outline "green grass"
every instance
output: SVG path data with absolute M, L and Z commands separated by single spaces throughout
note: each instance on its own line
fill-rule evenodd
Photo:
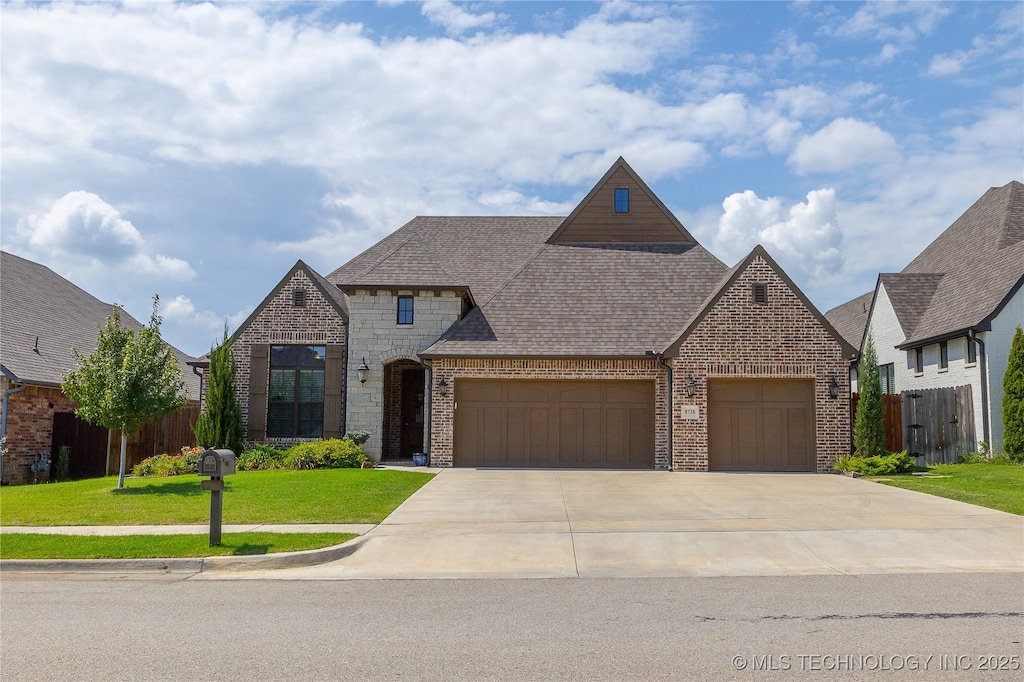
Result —
M 0 539 L 0 559 L 29 559 L 166 558 L 232 555 L 261 555 L 271 553 L 316 549 L 340 544 L 358 536 L 353 534 L 331 533 L 280 533 L 250 532 L 223 534 L 221 546 L 210 547 L 208 535 L 112 536 L 75 536 L 36 534 L 4 534 Z
M 927 472 L 944 478 L 930 478 L 922 476 L 904 475 L 887 476 L 879 482 L 896 487 L 917 491 L 1024 516 L 1024 467 L 1015 464 L 973 463 L 969 464 L 953 464 L 928 467 Z
M 366 469 L 332 469 L 307 471 L 282 470 L 241 472 L 225 478 L 223 524 L 270 523 L 378 523 L 431 478 L 433 474 L 415 472 Z M 116 477 L 58 483 L 0 488 L 0 526 L 128 525 L 187 524 L 209 522 L 210 493 L 202 490 L 198 475 L 128 479 L 124 490 L 116 491 Z

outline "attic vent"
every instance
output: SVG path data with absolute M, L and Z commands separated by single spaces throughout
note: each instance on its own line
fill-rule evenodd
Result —
M 297 289 L 293 291 L 292 300 L 293 307 L 301 308 L 306 307 L 306 291 L 303 289 Z
M 755 304 L 766 304 L 768 301 L 768 287 L 767 283 L 753 283 L 752 288 L 752 299 Z

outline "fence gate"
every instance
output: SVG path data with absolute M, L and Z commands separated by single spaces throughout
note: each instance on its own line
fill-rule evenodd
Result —
M 909 454 L 914 456 L 917 464 L 928 464 L 955 463 L 961 453 L 977 451 L 973 405 L 972 389 L 970 385 L 956 387 L 903 391 L 902 396 L 902 414 L 906 446 Z
M 71 480 L 86 478 L 106 476 L 107 458 L 108 430 L 104 427 L 91 424 L 80 419 L 73 412 L 53 413 L 51 440 L 51 481 L 56 474 L 60 447 L 65 446 L 70 447 L 68 473 Z

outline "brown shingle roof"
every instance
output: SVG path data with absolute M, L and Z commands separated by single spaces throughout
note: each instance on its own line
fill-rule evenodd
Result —
M 831 309 L 825 313 L 825 317 L 842 337 L 854 348 L 860 348 L 867 323 L 874 292 L 870 291 L 852 300 Z
M 944 276 L 943 274 L 923 273 L 883 273 L 878 277 L 884 288 L 905 336 L 912 334 L 929 305 Z
M 43 265 L 6 252 L 0 252 L 0 360 L 4 373 L 18 382 L 36 385 L 59 386 L 67 373 L 77 368 L 77 362 L 72 353 L 72 347 L 87 356 L 95 350 L 100 329 L 113 311 L 113 305 L 101 301 Z M 199 399 L 199 379 L 185 363 L 194 359 L 168 344 L 181 366 L 190 399 Z M 120 318 L 123 325 L 135 331 L 144 326 L 123 310 Z

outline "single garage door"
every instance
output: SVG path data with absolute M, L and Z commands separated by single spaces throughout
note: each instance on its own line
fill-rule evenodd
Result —
M 456 381 L 454 464 L 460 466 L 634 468 L 654 469 L 654 383 L 649 381 L 553 381 L 460 379 Z
M 721 471 L 815 471 L 814 420 L 814 380 L 749 380 L 711 379 L 709 383 L 709 469 Z

